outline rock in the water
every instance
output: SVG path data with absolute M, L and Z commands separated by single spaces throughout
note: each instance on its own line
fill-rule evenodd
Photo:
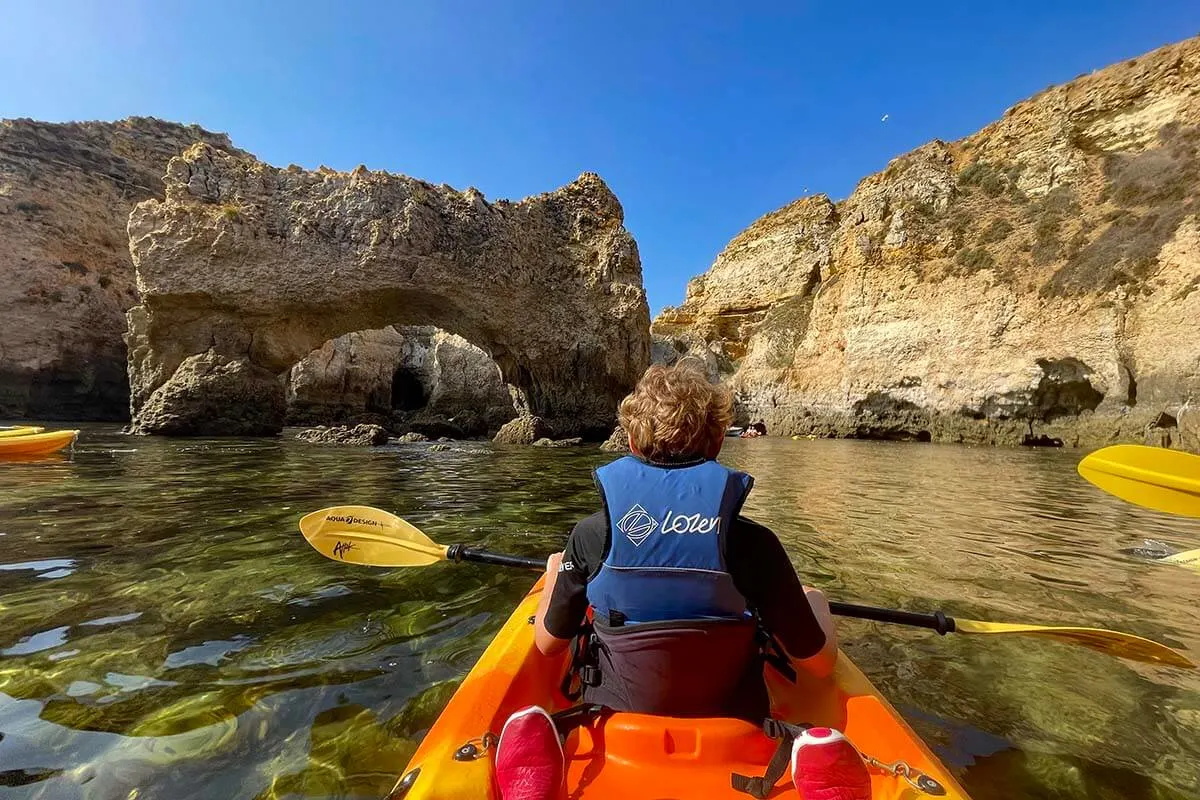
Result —
M 550 431 L 547 425 L 539 416 L 522 416 L 507 423 L 501 428 L 493 439 L 494 444 L 515 444 L 530 445 L 540 439 L 550 438 Z
M 935 141 L 892 161 L 886 170 L 863 180 L 849 198 L 836 204 L 823 195 L 802 198 L 756 221 L 727 245 L 707 273 L 690 281 L 683 306 L 664 310 L 654 323 L 656 358 L 668 361 L 686 352 L 711 353 L 736 396 L 739 422 L 762 419 L 774 434 L 1019 444 L 1031 421 L 1045 436 L 1077 446 L 1142 440 L 1157 427 L 1156 440 L 1196 449 L 1195 425 L 1183 422 L 1200 391 L 1200 347 L 1196 346 L 1200 304 L 1200 226 L 1196 214 L 1200 176 L 1200 37 L 1049 89 L 1009 110 L 1001 120 L 954 145 Z M 1154 426 L 1164 413 L 1179 420 L 1178 428 Z
M 126 371 L 125 312 L 138 302 L 126 231 L 129 213 L 138 201 L 164 197 L 163 175 L 168 161 L 198 140 L 234 151 L 227 136 L 151 118 L 134 117 L 117 122 L 47 123 L 24 119 L 0 121 L 0 342 L 0 418 L 27 418 L 119 421 L 129 418 L 129 385 Z
M 388 440 L 388 434 L 385 429 L 377 425 L 361 424 L 353 427 L 345 426 L 328 427 L 320 426 L 314 429 L 303 430 L 295 438 L 314 443 L 360 446 L 374 446 L 386 444 Z
M 582 437 L 575 437 L 564 439 L 555 440 L 547 437 L 543 437 L 533 442 L 533 446 L 556 448 L 572 447 L 582 445 L 583 441 Z
M 630 452 L 628 434 L 622 426 L 617 425 L 607 440 L 600 445 L 601 451 L 611 452 L 626 453 Z
M 397 437 L 396 441 L 403 443 L 409 443 L 428 442 L 430 438 L 421 433 L 410 431 Z
M 262 436 L 278 432 L 276 421 L 283 410 L 283 387 L 277 376 L 241 359 L 231 360 L 210 350 L 184 359 L 168 380 L 160 385 L 149 395 L 131 429 L 131 433 L 142 434 L 152 432 L 178 436 L 225 435 Z
M 487 202 L 476 189 L 459 192 L 406 177 L 359 169 L 351 173 L 272 168 L 255 159 L 199 143 L 167 165 L 165 199 L 144 201 L 130 214 L 129 238 L 141 299 L 129 328 L 131 408 L 141 430 L 162 432 L 144 413 L 146 401 L 190 356 L 208 349 L 278 376 L 328 340 L 351 331 L 378 330 L 388 325 L 431 324 L 453 331 L 492 354 L 521 411 L 546 417 L 559 431 L 580 433 L 612 425 L 617 401 L 632 387 L 649 362 L 649 316 L 636 244 L 624 227 L 621 204 L 598 176 L 588 173 L 563 188 L 517 202 Z M 276 430 L 285 420 L 280 411 L 273 416 Z M 248 392 L 241 403 L 256 404 Z
M 452 449 L 450 445 L 442 443 L 437 443 L 432 445 L 427 449 L 431 452 L 444 452 L 449 451 Z

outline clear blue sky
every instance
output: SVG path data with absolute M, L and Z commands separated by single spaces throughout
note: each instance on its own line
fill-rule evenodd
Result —
M 959 2 L 832 0 L 788 3 L 546 0 L 383 2 L 99 0 L 0 0 L 0 117 L 23 116 L 55 121 L 151 115 L 228 132 L 236 144 L 270 163 L 350 169 L 360 163 L 509 199 L 549 190 L 588 170 L 600 173 L 624 203 L 627 225 L 639 241 L 652 312 L 682 300 L 686 279 L 705 271 L 726 242 L 757 217 L 809 191 L 844 198 L 861 178 L 931 138 L 959 139 L 998 117 L 1007 106 L 1052 84 L 1200 32 L 1199 0 L 1130 0 Z

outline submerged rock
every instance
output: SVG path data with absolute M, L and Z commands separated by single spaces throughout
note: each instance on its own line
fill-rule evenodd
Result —
M 330 427 L 321 426 L 300 432 L 295 438 L 305 441 L 320 444 L 331 444 L 357 446 L 376 446 L 386 444 L 389 438 L 387 431 L 379 425 L 361 424 L 353 427 L 344 426 Z
M 407 432 L 396 438 L 396 441 L 400 443 L 409 443 L 428 442 L 430 438 L 419 432 Z
M 555 440 L 547 437 L 543 437 L 533 442 L 533 446 L 555 448 L 559 448 L 579 446 L 583 444 L 583 439 L 579 437 Z

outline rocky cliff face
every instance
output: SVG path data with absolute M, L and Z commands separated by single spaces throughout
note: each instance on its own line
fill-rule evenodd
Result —
M 654 323 L 654 333 L 719 364 L 736 390 L 743 417 L 763 417 L 772 433 L 1010 443 L 1033 427 L 1081 445 L 1142 438 L 1200 449 L 1200 153 L 1200 39 L 1193 39 L 1055 87 L 1010 109 L 1001 120 L 959 143 L 933 142 L 890 163 L 886 170 L 863 180 L 851 196 L 838 204 L 823 196 L 805 197 L 757 221 L 731 241 L 707 273 L 690 282 L 683 306 L 665 310 Z
M 232 150 L 227 136 L 148 118 L 131 118 L 120 122 L 55 124 L 21 120 L 0 120 L 0 305 L 4 319 L 0 329 L 0 417 L 120 420 L 129 417 L 124 334 L 126 310 L 136 303 L 133 269 L 125 229 L 129 213 L 138 201 L 164 196 L 162 177 L 168 160 L 199 140 Z
M 395 325 L 434 325 L 461 335 L 490 354 L 513 391 L 517 410 L 544 416 L 556 432 L 608 435 L 618 401 L 649 363 L 649 318 L 635 241 L 623 227 L 623 212 L 616 198 L 598 176 L 587 174 L 559 190 L 518 202 L 489 202 L 474 188 L 463 192 L 360 167 L 351 173 L 273 168 L 249 157 L 199 143 L 168 164 L 165 200 L 142 202 L 131 214 L 128 229 L 141 304 L 130 311 L 128 335 L 133 429 L 139 432 L 253 434 L 277 432 L 284 422 L 283 374 L 325 341 L 347 333 Z
M 350 421 L 376 415 L 408 429 L 455 432 L 462 436 L 482 435 L 497 429 L 515 416 L 513 400 L 495 362 L 483 351 L 461 337 L 433 327 L 389 328 L 351 333 L 325 343 L 290 370 L 287 383 L 288 424 L 306 424 Z

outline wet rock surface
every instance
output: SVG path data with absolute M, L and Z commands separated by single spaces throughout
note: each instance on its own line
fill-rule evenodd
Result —
M 389 437 L 387 431 L 382 426 L 362 424 L 351 427 L 347 426 L 326 427 L 322 426 L 302 431 L 296 435 L 297 439 L 317 444 L 324 444 L 358 446 L 376 446 L 386 444 Z

